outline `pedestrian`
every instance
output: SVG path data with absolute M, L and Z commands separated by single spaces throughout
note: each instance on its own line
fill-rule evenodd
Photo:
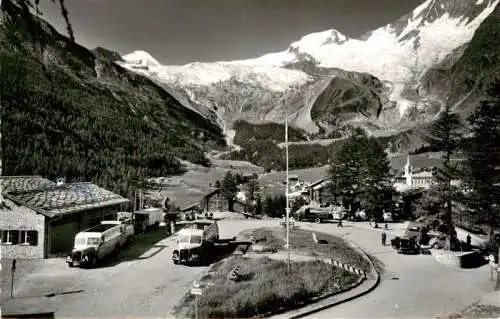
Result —
M 386 246 L 386 236 L 387 236 L 385 232 L 382 232 L 381 238 L 382 240 L 382 245 L 385 246 Z
M 467 249 L 470 249 L 471 245 L 471 237 L 469 233 L 466 238 L 466 241 Z
M 494 280 L 495 265 L 495 258 L 493 254 L 494 253 L 490 253 L 489 257 L 488 257 L 490 269 L 490 274 L 491 280 Z
M 342 223 L 342 219 L 339 219 L 338 226 L 338 227 L 342 227 L 343 226 Z

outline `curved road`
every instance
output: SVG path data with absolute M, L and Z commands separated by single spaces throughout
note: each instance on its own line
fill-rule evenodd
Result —
M 472 269 L 456 269 L 437 263 L 431 255 L 399 255 L 389 246 L 384 247 L 381 243 L 381 231 L 368 227 L 367 223 L 346 223 L 344 228 L 332 227 L 332 225 L 312 225 L 308 228 L 339 235 L 356 243 L 366 252 L 383 264 L 383 269 L 380 273 L 381 279 L 379 286 L 374 290 L 366 295 L 353 300 L 311 315 L 309 318 L 392 318 L 397 317 L 428 318 L 442 316 L 461 311 L 488 293 L 494 290 L 495 282 L 490 280 L 488 266 Z M 402 233 L 401 224 L 394 224 L 389 227 L 398 228 L 388 234 L 388 239 Z
M 313 230 L 343 237 L 354 242 L 377 261 L 383 269 L 379 272 L 381 280 L 378 287 L 368 294 L 343 304 L 312 314 L 307 318 L 392 318 L 396 317 L 417 318 L 428 318 L 442 316 L 461 311 L 494 290 L 495 282 L 490 280 L 489 270 L 487 266 L 474 269 L 457 269 L 440 264 L 430 255 L 399 255 L 389 246 L 381 246 L 381 230 L 369 227 L 368 223 L 362 223 L 344 222 L 344 228 L 339 228 L 334 224 L 323 224 L 301 223 L 301 228 Z M 220 221 L 221 232 L 225 232 L 226 237 L 234 236 L 244 229 L 262 227 L 277 226 L 279 221 L 228 221 Z M 404 234 L 404 224 L 389 224 L 388 243 L 392 237 Z

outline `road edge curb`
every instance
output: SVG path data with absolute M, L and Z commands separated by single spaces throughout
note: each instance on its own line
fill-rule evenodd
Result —
M 367 294 L 374 290 L 378 286 L 380 282 L 380 276 L 373 261 L 369 255 L 362 249 L 356 244 L 350 240 L 343 238 L 342 239 L 347 242 L 370 263 L 371 269 L 369 275 L 374 275 L 376 279 L 368 288 L 352 296 L 347 297 L 342 299 L 333 301 L 326 305 L 322 305 L 317 307 L 289 317 L 291 319 L 300 318 L 335 306 L 352 300 Z M 343 292 L 337 293 L 330 297 L 326 297 L 325 299 L 338 297 L 362 285 L 364 281 L 369 282 L 369 280 L 363 278 L 358 284 Z M 300 312 L 300 310 L 295 310 L 295 312 Z M 309 305 L 313 305 L 313 303 Z

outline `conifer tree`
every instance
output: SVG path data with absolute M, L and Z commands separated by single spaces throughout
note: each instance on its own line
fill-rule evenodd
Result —
M 237 185 L 236 180 L 233 174 L 229 171 L 228 171 L 225 176 L 221 184 L 221 190 L 224 197 L 228 202 L 228 209 L 229 211 L 233 211 L 233 209 L 234 199 L 237 193 Z
M 431 149 L 436 149 L 443 152 L 443 167 L 434 171 L 434 176 L 437 182 L 433 192 L 439 201 L 442 212 L 442 219 L 449 229 L 448 236 L 454 236 L 453 229 L 452 208 L 455 191 L 451 183 L 452 179 L 458 176 L 457 165 L 453 165 L 451 161 L 453 156 L 458 152 L 461 146 L 462 136 L 462 124 L 457 114 L 453 113 L 450 106 L 446 104 L 445 108 L 435 121 L 428 128 L 423 140 L 427 142 Z
M 471 216 L 476 223 L 487 224 L 490 229 L 490 239 L 493 234 L 493 231 L 500 226 L 500 109 L 500 80 L 497 80 L 487 91 L 488 97 L 482 101 L 476 111 L 467 119 L 471 129 L 471 133 L 464 144 L 464 151 L 466 158 L 465 173 L 466 184 L 471 191 L 467 197 L 469 206 L 472 206 L 474 212 Z
M 256 213 L 256 207 L 257 201 L 260 197 L 259 190 L 258 178 L 257 174 L 254 173 L 250 178 L 247 183 L 246 187 L 246 191 L 245 195 L 246 199 L 246 204 L 248 209 L 250 213 Z
M 373 217 L 380 217 L 384 204 L 385 194 L 390 191 L 391 187 L 390 182 L 390 169 L 387 155 L 382 147 L 375 138 L 361 134 L 361 135 L 350 137 L 343 145 L 338 153 L 332 158 L 329 173 L 329 178 L 331 181 L 331 187 L 330 191 L 334 192 L 333 196 L 335 199 L 339 195 L 352 202 L 356 197 L 363 202 L 363 206 Z

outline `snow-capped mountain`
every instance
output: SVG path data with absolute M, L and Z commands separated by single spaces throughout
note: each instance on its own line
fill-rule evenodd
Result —
M 279 121 L 283 118 L 283 100 L 291 105 L 291 111 L 295 116 L 295 124 L 313 133 L 323 128 L 334 125 L 338 129 L 342 121 L 361 125 L 368 121 L 371 127 L 383 129 L 394 128 L 403 122 L 414 121 L 417 113 L 420 120 L 427 120 L 439 111 L 441 101 L 436 101 L 436 96 L 423 96 L 419 94 L 420 78 L 426 71 L 442 62 L 451 53 L 464 46 L 472 39 L 475 31 L 497 6 L 500 0 L 427 0 L 410 13 L 389 24 L 372 31 L 357 39 L 350 38 L 333 29 L 307 35 L 290 45 L 286 50 L 251 59 L 210 63 L 193 63 L 181 66 L 168 66 L 160 64 L 146 52 L 138 51 L 124 56 L 123 66 L 149 76 L 159 82 L 183 90 L 199 104 L 207 106 L 220 114 L 225 126 L 238 118 Z M 367 103 L 372 110 L 365 110 Z M 345 79 L 332 81 L 334 77 Z
M 161 64 L 148 53 L 144 51 L 140 50 L 137 50 L 123 57 L 124 60 L 131 65 L 135 66 L 136 67 L 150 67 L 154 68 L 157 67 L 161 67 Z
M 334 30 L 330 30 L 306 35 L 300 40 L 291 44 L 287 50 L 281 52 L 273 53 L 254 59 L 235 61 L 229 63 L 238 65 L 283 66 L 305 59 L 311 59 L 318 67 L 329 68 L 339 68 L 350 71 L 365 72 L 372 74 L 381 79 L 394 82 L 405 81 L 443 60 L 451 51 L 469 41 L 480 24 L 494 9 L 499 0 L 427 0 L 419 6 L 410 14 L 406 15 L 395 22 L 372 31 L 358 39 L 351 39 Z
M 144 70 L 149 75 L 157 78 L 164 83 L 173 84 L 184 86 L 197 85 L 209 85 L 228 80 L 233 79 L 247 82 L 252 84 L 261 85 L 271 90 L 280 91 L 284 90 L 293 85 L 306 83 L 308 75 L 303 72 L 271 66 L 239 65 L 221 62 L 209 63 L 202 63 L 196 62 L 180 66 L 162 65 L 155 60 L 151 55 L 143 51 L 135 51 L 122 57 L 126 61 L 123 65 L 126 67 Z

